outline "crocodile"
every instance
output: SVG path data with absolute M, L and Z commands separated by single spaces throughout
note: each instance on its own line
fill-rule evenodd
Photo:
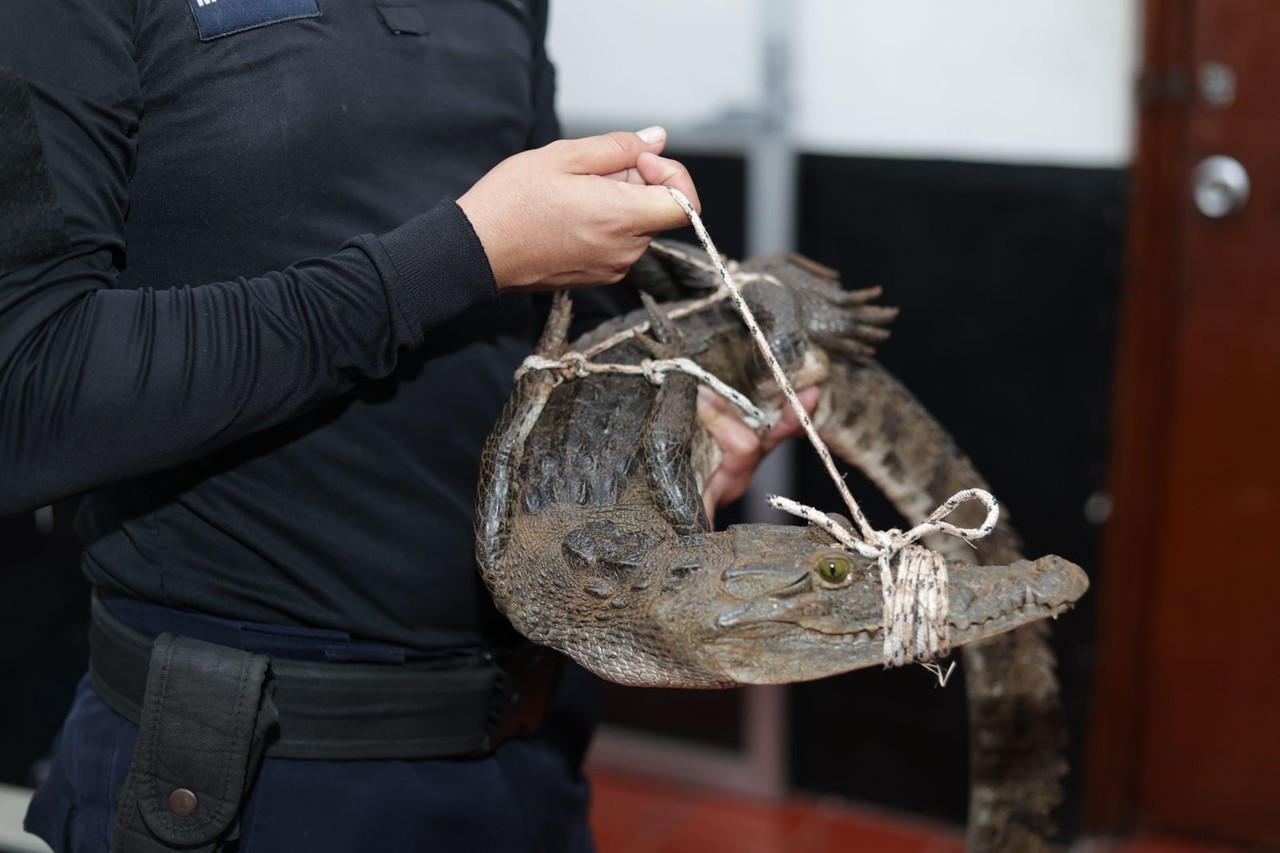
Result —
M 476 521 L 477 559 L 498 609 L 530 640 L 559 650 L 601 677 L 626 685 L 705 688 L 811 680 L 884 663 L 884 603 L 876 562 L 837 545 L 824 525 L 741 524 L 714 531 L 701 498 L 701 486 L 719 462 L 718 448 L 696 421 L 697 376 L 674 370 L 655 377 L 651 365 L 686 358 L 754 401 L 766 423 L 780 412 L 782 393 L 708 267 L 679 247 L 656 244 L 629 276 L 645 292 L 644 307 L 567 343 L 572 300 L 558 297 L 533 361 L 518 375 L 513 392 L 485 447 Z M 1087 590 L 1087 579 L 1079 567 L 1056 555 L 1024 560 L 1013 530 L 1004 521 L 974 550 L 946 536 L 929 539 L 929 546 L 948 556 L 949 644 L 964 649 L 973 736 L 970 850 L 1038 849 L 1043 843 L 1062 772 L 1053 662 L 1042 621 L 1062 614 Z M 833 270 L 785 252 L 737 264 L 742 291 L 793 385 L 819 384 L 823 390 L 813 420 L 820 436 L 837 455 L 864 472 L 913 524 L 958 490 L 985 485 L 971 462 L 917 400 L 872 357 L 896 311 L 874 304 L 878 289 L 845 291 Z M 1001 729 L 1013 715 L 1036 737 L 1007 749 Z M 565 356 L 590 352 L 592 362 L 628 366 L 633 372 L 585 372 L 583 360 Z M 955 512 L 960 524 L 972 507 Z

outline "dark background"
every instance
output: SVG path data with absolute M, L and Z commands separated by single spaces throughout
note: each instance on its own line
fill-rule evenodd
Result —
M 850 285 L 883 285 L 885 302 L 902 307 L 890 341 L 880 348 L 879 359 L 911 388 L 975 461 L 1021 535 L 1027 555 L 1056 553 L 1079 563 L 1096 582 L 1100 528 L 1085 518 L 1085 501 L 1104 490 L 1110 385 L 1121 273 L 1126 175 L 1122 171 L 819 157 L 803 159 L 799 248 L 840 271 Z M 920 668 L 886 672 L 866 671 L 793 688 L 792 768 L 794 784 L 960 821 L 965 816 L 967 759 L 963 681 L 939 691 Z M 1088 595 L 1079 608 L 1053 625 L 1074 769 L 1081 767 L 1092 670 L 1095 609 Z M 800 466 L 801 490 L 819 506 L 840 506 L 825 474 L 808 454 Z M 1066 830 L 1075 827 L 1079 807 L 1079 772 L 1068 781 L 1071 796 L 1060 817 Z M 901 524 L 882 500 L 874 510 L 869 499 L 864 501 L 879 527 Z M 866 485 L 855 496 L 875 491 Z

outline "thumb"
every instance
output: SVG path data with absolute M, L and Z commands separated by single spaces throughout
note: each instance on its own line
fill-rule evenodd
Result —
M 561 148 L 567 170 L 577 174 L 608 175 L 634 168 L 640 155 L 646 152 L 657 154 L 665 147 L 666 133 L 662 127 L 652 127 L 635 133 L 617 131 L 602 135 L 567 141 Z
M 663 186 L 641 185 L 622 183 L 619 189 L 629 201 L 630 219 L 636 234 L 655 235 L 664 231 L 687 226 L 689 222 L 684 210 Z
M 691 203 L 696 211 L 701 212 L 701 204 L 692 178 L 683 164 L 677 161 L 645 153 L 638 158 L 636 171 L 646 184 L 667 186 L 680 191 Z

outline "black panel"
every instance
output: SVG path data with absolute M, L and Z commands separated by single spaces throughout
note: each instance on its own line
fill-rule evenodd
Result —
M 743 725 L 743 694 L 740 689 L 720 690 L 684 690 L 625 687 L 605 682 L 602 694 L 601 712 L 603 721 L 609 725 L 737 753 L 744 747 L 745 733 Z
M 880 350 L 880 360 L 915 392 L 976 461 L 1022 534 L 1029 554 L 1057 553 L 1076 561 L 1095 577 L 1099 530 L 1084 518 L 1085 501 L 1104 487 L 1108 396 L 1117 310 L 1126 174 L 1121 171 L 810 156 L 803 159 L 799 250 L 839 270 L 851 286 L 883 285 L 885 302 L 903 308 L 892 337 Z M 967 738 L 962 680 L 936 690 L 927 672 L 915 666 L 904 672 L 868 671 L 793 688 L 793 782 L 798 786 L 963 822 L 967 795 Z M 1072 740 L 1072 765 L 1079 769 L 1091 666 L 1094 608 L 1089 596 L 1080 608 L 1054 624 Z M 811 453 L 801 453 L 800 480 L 804 500 L 837 510 L 840 502 Z M 850 479 L 856 495 L 880 527 L 901 523 L 865 481 Z M 1061 821 L 1070 830 L 1079 798 L 1072 795 Z
M 695 181 L 702 206 L 701 217 L 718 250 L 729 257 L 742 258 L 745 248 L 746 223 L 745 218 L 745 162 L 740 156 L 699 154 L 692 155 L 673 150 L 665 153 L 685 164 Z M 680 240 L 698 246 L 698 239 L 693 229 L 689 227 L 663 234 L 662 238 Z

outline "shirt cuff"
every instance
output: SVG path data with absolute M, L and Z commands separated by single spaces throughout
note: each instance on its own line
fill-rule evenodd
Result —
M 445 199 L 431 209 L 376 239 L 384 250 L 395 274 L 389 286 L 419 344 L 427 329 L 453 319 L 477 306 L 497 304 L 499 291 L 483 247 L 469 220 L 453 199 Z

